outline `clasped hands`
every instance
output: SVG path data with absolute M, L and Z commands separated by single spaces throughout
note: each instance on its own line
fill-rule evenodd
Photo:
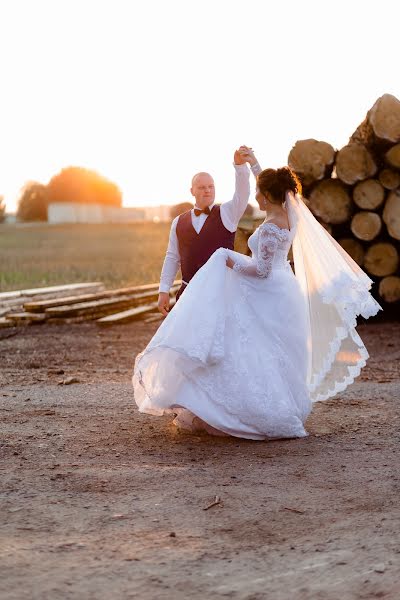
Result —
M 257 160 L 252 149 L 252 148 L 243 145 L 235 151 L 234 156 L 234 163 L 237 165 L 241 165 L 247 162 L 252 166 L 257 163 Z

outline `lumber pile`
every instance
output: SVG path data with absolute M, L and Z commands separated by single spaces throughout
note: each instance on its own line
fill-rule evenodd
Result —
M 400 302 L 400 101 L 392 95 L 386 94 L 377 100 L 362 122 L 351 136 L 347 145 L 337 151 L 328 143 L 310 139 L 297 141 L 289 153 L 288 164 L 296 172 L 302 183 L 304 196 L 310 209 L 331 234 L 375 282 L 372 292 L 381 304 Z M 245 242 L 252 232 L 241 228 L 237 250 L 246 252 Z
M 15 292 L 7 292 L 0 295 L 0 307 L 2 311 L 0 318 L 0 328 L 24 324 L 53 323 L 77 323 L 94 319 L 100 325 L 108 325 L 122 323 L 151 316 L 153 321 L 157 315 L 158 283 L 107 290 L 101 282 L 83 284 L 75 284 Z M 179 288 L 180 282 L 176 281 L 171 289 L 171 297 Z
M 52 299 L 61 299 L 72 294 L 76 297 L 80 297 L 85 294 L 92 293 L 98 293 L 104 290 L 104 284 L 100 282 L 90 282 L 88 283 L 79 283 L 45 287 L 41 288 L 27 289 L 5 292 L 0 293 L 0 317 L 11 311 L 21 311 L 25 303 L 31 300 Z

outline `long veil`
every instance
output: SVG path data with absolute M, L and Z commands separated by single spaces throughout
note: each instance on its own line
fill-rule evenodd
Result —
M 357 264 L 314 217 L 303 201 L 300 195 L 286 192 L 286 206 L 290 227 L 296 231 L 293 243 L 293 252 L 295 273 L 307 301 L 308 311 L 308 387 L 313 402 L 325 400 L 344 390 L 358 376 L 368 357 L 367 351 L 360 337 L 355 330 L 357 315 L 368 318 L 376 314 L 381 308 L 369 292 L 372 281 Z

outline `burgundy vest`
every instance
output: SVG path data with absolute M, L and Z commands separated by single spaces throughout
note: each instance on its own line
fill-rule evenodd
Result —
M 219 204 L 214 206 L 204 223 L 202 228 L 198 234 L 192 224 L 191 212 L 190 210 L 180 215 L 178 221 L 176 230 L 181 260 L 182 279 L 188 283 L 195 274 L 207 261 L 218 248 L 227 248 L 233 250 L 234 246 L 235 232 L 231 232 L 225 228 L 222 222 Z

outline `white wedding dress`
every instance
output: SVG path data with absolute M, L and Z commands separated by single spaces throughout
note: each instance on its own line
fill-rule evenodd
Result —
M 202 424 L 229 435 L 257 440 L 272 438 L 302 437 L 307 435 L 304 426 L 312 404 L 306 381 L 308 368 L 306 301 L 287 258 L 296 230 L 281 229 L 273 223 L 264 222 L 249 239 L 252 258 L 220 248 L 196 274 L 145 350 L 136 359 L 133 380 L 135 399 L 140 411 L 151 414 L 176 413 L 175 424 L 193 432 Z M 225 261 L 229 255 L 235 263 L 234 269 L 227 268 Z

